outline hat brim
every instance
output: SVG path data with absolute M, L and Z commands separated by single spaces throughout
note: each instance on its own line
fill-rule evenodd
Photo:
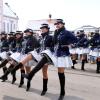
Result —
M 51 29 L 49 27 L 43 26 L 44 27 L 40 27 L 40 29 L 46 28 L 47 29 Z
M 3 34 L 3 33 L 0 35 L 6 35 L 8 34 Z
M 14 35 L 21 35 L 21 33 L 17 33 Z
M 24 33 L 29 33 L 33 34 L 33 32 L 28 31 L 24 31 Z
M 7 34 L 10 35 L 14 35 L 12 34 Z
M 65 25 L 65 23 L 61 22 L 57 22 L 55 23 L 54 24 L 54 25 L 61 24 Z

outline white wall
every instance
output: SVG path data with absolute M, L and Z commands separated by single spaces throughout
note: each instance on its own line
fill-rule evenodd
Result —
M 18 28 L 18 19 L 17 15 L 14 14 L 9 7 L 10 6 L 7 6 L 4 2 L 3 4 L 3 0 L 0 0 L 0 32 L 5 31 L 7 33 L 11 32 L 15 32 Z
M 3 21 L 3 31 L 5 31 L 7 33 L 12 32 L 16 32 L 16 31 L 18 28 L 18 20 L 19 19 L 15 18 L 4 16 Z
M 3 0 L 0 0 L 0 34 L 2 30 L 2 24 L 3 12 Z

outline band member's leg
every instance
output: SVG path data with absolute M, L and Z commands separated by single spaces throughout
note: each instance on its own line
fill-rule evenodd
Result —
M 16 71 L 15 73 L 11 73 L 12 75 L 12 84 L 14 84 L 16 80 Z
M 4 67 L 9 61 L 6 59 L 0 64 L 0 68 Z
M 41 95 L 42 96 L 46 94 L 47 90 L 48 78 L 48 73 L 47 72 L 48 68 L 48 64 L 45 64 L 43 68 L 42 67 L 43 79 L 43 89 Z
M 29 66 L 25 66 L 26 73 L 29 74 L 31 71 L 31 67 Z
M 5 67 L 7 66 L 3 67 L 3 73 L 5 74 L 7 70 L 7 67 Z M 5 79 L 6 80 L 9 78 L 6 76 Z M 3 81 L 2 80 L 2 82 L 3 82 Z
M 8 75 L 9 75 L 11 71 L 14 67 L 14 66 L 15 65 L 11 64 L 5 73 L 5 74 L 0 77 L 0 79 L 2 79 L 4 81 L 8 80 L 6 79 Z
M 97 63 L 96 61 L 97 66 L 96 73 L 100 73 L 100 58 L 97 58 Z
M 25 70 L 23 66 L 20 70 L 21 74 L 21 77 L 19 87 L 22 87 L 24 83 L 24 77 L 22 77 L 22 74 L 25 74 Z
M 76 61 L 76 54 L 72 54 L 72 58 L 73 66 L 71 68 L 74 69 L 75 69 L 75 66 L 74 66 L 77 62 Z
M 27 66 L 26 65 L 24 70 L 24 68 L 21 68 L 21 77 L 19 88 L 20 86 L 21 88 L 24 83 L 24 77 L 22 75 L 25 74 L 25 69 L 27 74 L 29 74 L 31 70 L 31 67 Z
M 65 79 L 64 68 L 58 68 L 58 73 L 60 85 L 60 95 L 58 99 L 59 100 L 63 100 L 63 99 L 65 95 Z
M 7 70 L 7 67 L 5 66 L 4 65 L 3 70 L 4 75 Z
M 83 54 L 81 59 L 82 59 L 81 71 L 82 69 L 84 72 L 85 69 L 84 68 L 86 61 L 86 56 L 87 55 Z

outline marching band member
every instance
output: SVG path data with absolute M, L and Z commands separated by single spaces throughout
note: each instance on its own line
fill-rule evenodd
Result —
M 92 45 L 94 44 L 93 39 L 95 32 L 92 32 L 88 35 L 90 36 L 89 39 L 90 37 L 89 42 L 89 46 L 90 50 L 89 55 L 89 60 L 91 64 L 95 64 L 96 62 L 96 57 L 92 56 L 92 50 L 94 46 Z
M 82 70 L 84 71 L 85 70 L 84 67 L 85 63 L 87 60 L 87 55 L 89 52 L 89 47 L 88 49 L 89 43 L 89 42 L 85 35 L 83 29 L 82 31 L 81 29 L 80 34 L 78 34 L 78 40 L 77 44 L 76 44 L 78 48 L 76 52 L 80 55 L 80 58 L 82 62 L 81 69 Z
M 78 41 L 74 41 L 76 42 L 71 45 L 70 46 L 70 50 L 69 48 L 71 56 L 71 57 L 73 64 L 73 66 L 70 68 L 75 69 L 75 66 L 74 65 L 78 63 L 76 61 L 78 57 L 76 50 L 77 50 L 77 49 L 76 45 Z M 77 33 L 78 35 L 78 32 Z
M 56 23 L 55 24 L 57 29 L 57 33 L 55 33 L 54 40 L 55 40 L 54 47 L 56 47 L 56 51 L 54 50 L 55 51 L 56 61 L 56 62 L 58 62 L 53 65 L 56 66 L 58 69 L 58 73 L 60 84 L 60 95 L 58 99 L 59 100 L 63 100 L 65 93 L 65 78 L 64 69 L 67 67 L 71 67 L 73 65 L 71 59 L 69 49 L 69 45 L 72 44 L 77 40 L 73 34 L 65 29 L 65 25 L 64 27 L 65 23 L 62 21 L 64 20 L 58 19 Z
M 89 43 L 90 42 L 91 49 L 90 54 L 92 56 L 96 58 L 96 62 L 97 66 L 96 73 L 100 73 L 100 34 L 98 33 L 94 33 L 94 36 L 90 39 Z

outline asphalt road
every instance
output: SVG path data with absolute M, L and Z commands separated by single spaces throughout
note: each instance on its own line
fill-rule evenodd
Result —
M 11 75 L 9 75 L 9 79 L 5 82 L 0 82 L 0 100 L 57 100 L 59 95 L 59 82 L 58 78 L 57 69 L 52 66 L 50 66 L 48 72 L 49 77 L 48 86 L 48 91 L 46 95 L 44 96 L 42 96 L 40 95 L 42 90 L 42 72 L 40 71 L 36 74 L 32 81 L 32 85 L 30 91 L 28 92 L 26 92 L 26 84 L 27 80 L 25 80 L 25 83 L 23 87 L 22 88 L 18 88 L 18 86 L 20 78 L 20 71 L 17 72 L 17 80 L 15 84 L 13 86 L 11 83 Z M 65 70 L 66 80 L 66 92 L 65 99 L 63 100 L 100 100 L 100 74 L 96 74 L 95 72 L 96 68 L 96 65 L 92 64 L 86 64 L 85 69 L 87 70 L 85 71 L 81 71 L 80 68 L 80 64 L 77 64 L 76 67 L 77 68 L 76 70 L 68 69 Z M 2 69 L 0 69 L 0 75 L 2 75 Z

